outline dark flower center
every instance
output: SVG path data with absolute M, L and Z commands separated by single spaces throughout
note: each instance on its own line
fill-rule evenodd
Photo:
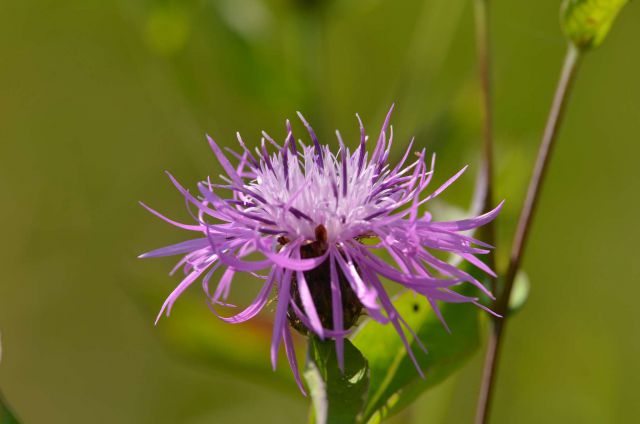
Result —
M 323 328 L 334 329 L 331 287 L 330 259 L 328 258 L 321 265 L 308 271 L 303 272 L 306 281 L 315 307 Z M 343 329 L 348 329 L 354 326 L 362 312 L 363 306 L 354 292 L 340 267 L 336 265 L 336 270 L 338 277 L 342 301 Z M 300 248 L 301 258 L 306 259 L 322 256 L 327 251 L 327 230 L 322 224 L 315 228 L 316 240 Z M 289 305 L 287 317 L 291 326 L 303 335 L 308 335 L 309 330 L 298 317 L 293 307 Z M 293 301 L 300 311 L 305 311 L 300 296 L 296 272 L 292 277 L 290 292 Z M 285 244 L 289 241 L 282 237 L 280 243 Z

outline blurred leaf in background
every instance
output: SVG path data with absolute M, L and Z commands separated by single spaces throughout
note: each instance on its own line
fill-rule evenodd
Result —
M 14 415 L 9 408 L 8 404 L 3 395 L 0 391 L 0 424 L 19 424 L 18 420 L 16 419 Z M 2 362 L 2 344 L 1 333 L 0 336 L 0 365 Z
M 231 325 L 218 319 L 206 305 L 206 297 L 199 292 L 179 302 L 179 310 L 168 317 L 162 315 L 155 328 L 155 333 L 170 351 L 186 362 L 199 364 L 214 369 L 225 369 L 242 378 L 274 387 L 281 391 L 295 396 L 299 393 L 286 360 L 274 373 L 269 360 L 270 356 L 269 349 L 272 332 L 272 323 L 269 317 L 261 315 L 245 323 Z M 152 316 L 158 313 L 157 306 L 164 299 L 157 293 L 141 293 L 130 292 L 145 315 Z M 294 340 L 300 359 L 304 356 L 305 345 L 301 337 L 296 336 Z M 250 281 L 242 281 L 246 287 Z M 239 298 L 249 297 L 245 294 Z
M 19 424 L 19 422 L 10 410 L 6 402 L 1 393 L 0 394 L 0 424 Z
M 155 6 L 148 15 L 147 22 L 145 28 L 145 39 L 150 49 L 159 54 L 164 55 L 171 55 L 176 53 L 182 49 L 187 43 L 191 29 L 191 20 L 188 9 L 185 5 L 178 2 L 163 2 Z

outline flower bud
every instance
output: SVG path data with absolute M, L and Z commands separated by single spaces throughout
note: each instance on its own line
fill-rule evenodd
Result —
M 580 50 L 586 50 L 597 47 L 603 42 L 619 12 L 628 0 L 564 0 L 561 10 L 561 25 L 565 34 L 574 45 Z

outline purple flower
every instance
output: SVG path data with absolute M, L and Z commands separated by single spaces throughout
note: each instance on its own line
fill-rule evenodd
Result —
M 427 165 L 425 148 L 410 159 L 413 139 L 400 161 L 393 167 L 388 163 L 393 137 L 389 124 L 392 107 L 372 148 L 360 119 L 360 141 L 354 151 L 345 146 L 338 132 L 339 151 L 333 154 L 328 145 L 321 145 L 309 124 L 299 115 L 314 144 L 297 143 L 287 120 L 287 137 L 281 146 L 265 133 L 261 145 L 252 153 L 238 134 L 241 153 L 226 149 L 238 162 L 234 166 L 213 139 L 208 138 L 212 150 L 227 174 L 214 183 L 209 179 L 198 184 L 198 195 L 192 194 L 170 175 L 171 180 L 188 202 L 197 208 L 193 224 L 178 223 L 145 206 L 149 211 L 175 226 L 195 233 L 195 238 L 143 254 L 143 258 L 176 255 L 184 255 L 174 270 L 183 266 L 186 276 L 165 301 L 159 315 L 168 315 L 176 299 L 200 277 L 214 313 L 228 323 L 239 323 L 251 319 L 265 307 L 275 289 L 277 299 L 270 360 L 275 368 L 281 340 L 296 379 L 302 390 L 290 328 L 335 340 L 339 365 L 343 367 L 344 338 L 361 314 L 396 328 L 418 370 L 422 374 L 404 332 L 413 332 L 395 309 L 382 284 L 382 278 L 391 280 L 427 298 L 436 314 L 441 317 L 437 301 L 477 303 L 477 299 L 464 296 L 450 289 L 462 282 L 469 282 L 491 296 L 479 281 L 466 272 L 437 257 L 434 252 L 445 252 L 456 255 L 491 275 L 496 276 L 476 255 L 488 253 L 490 246 L 464 233 L 495 219 L 502 205 L 484 215 L 460 221 L 434 221 L 429 213 L 419 214 L 419 208 L 440 194 L 464 172 L 464 168 L 428 195 L 426 190 L 433 175 L 435 155 Z M 236 272 L 249 273 L 265 282 L 256 298 L 246 309 L 230 317 L 222 316 L 216 310 L 217 305 L 230 306 L 226 302 Z M 220 274 L 213 294 L 208 287 L 216 269 Z M 378 256 L 377 252 L 386 252 L 392 260 L 389 264 Z

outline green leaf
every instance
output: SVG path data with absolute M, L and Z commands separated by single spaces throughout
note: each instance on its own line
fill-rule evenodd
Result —
M 6 403 L 6 402 L 1 393 L 0 394 L 0 424 L 19 424 L 19 422 L 11 412 Z
M 362 412 L 369 383 L 369 369 L 367 361 L 354 345 L 349 340 L 345 340 L 344 357 L 345 361 L 344 374 L 338 367 L 334 340 L 321 341 L 316 337 L 310 337 L 309 342 L 306 370 L 304 376 L 310 389 L 313 406 L 313 412 L 312 419 L 319 424 L 348 424 L 360 422 Z
M 523 271 L 519 271 L 517 274 L 513 284 L 514 284 L 511 292 L 509 302 L 509 306 L 510 314 L 513 314 L 519 311 L 524 305 L 528 297 L 530 289 L 530 281 L 528 275 Z
M 458 369 L 470 358 L 479 345 L 479 308 L 469 304 L 442 304 L 441 311 L 452 333 L 448 333 L 431 308 L 427 300 L 407 291 L 394 301 L 394 306 L 428 349 L 428 353 L 424 353 L 413 339 L 408 335 L 414 353 L 425 375 L 425 380 L 420 377 L 404 346 L 401 339 L 392 325 L 383 325 L 371 320 L 365 322 L 353 338 L 353 343 L 368 360 L 371 373 L 369 391 L 363 417 L 363 422 L 376 423 L 407 405 L 425 390 L 439 383 Z
M 561 9 L 561 24 L 566 35 L 577 48 L 584 50 L 597 47 L 603 42 L 609 31 L 618 13 L 627 2 L 627 0 L 565 0 Z

